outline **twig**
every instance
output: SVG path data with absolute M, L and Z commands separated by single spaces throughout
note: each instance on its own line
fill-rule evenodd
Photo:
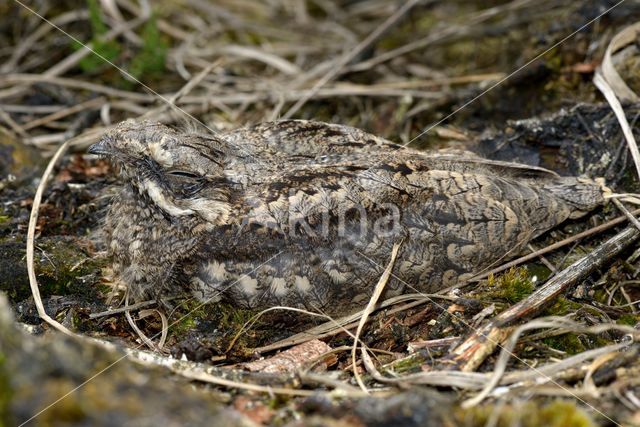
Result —
M 486 387 L 489 381 L 497 375 L 499 385 L 522 384 L 529 381 L 538 383 L 543 379 L 550 381 L 559 374 L 585 362 L 609 353 L 614 352 L 629 346 L 629 342 L 608 345 L 603 347 L 585 351 L 556 362 L 552 362 L 534 369 L 528 368 L 511 372 L 501 375 L 495 370 L 491 373 L 466 372 L 443 370 L 434 370 L 399 376 L 386 376 L 381 374 L 370 361 L 365 360 L 365 366 L 374 379 L 384 384 L 411 385 L 425 385 L 455 387 L 470 390 L 480 390 Z M 569 330 L 584 333 L 598 333 L 611 329 L 623 329 L 628 332 L 631 327 L 612 324 L 606 324 L 588 328 L 580 327 L 574 327 Z M 536 327 L 543 327 L 550 324 L 548 322 L 543 325 L 537 322 Z
M 124 350 L 130 359 L 141 363 L 158 365 L 167 367 L 180 376 L 191 379 L 230 388 L 270 394 L 297 396 L 316 396 L 320 394 L 332 395 L 331 392 L 320 392 L 316 390 L 302 390 L 271 385 L 262 385 L 249 382 L 248 378 L 261 378 L 265 381 L 275 382 L 279 380 L 283 383 L 290 383 L 291 381 L 284 381 L 283 375 L 252 375 L 226 369 L 224 370 L 205 366 L 201 364 L 164 357 L 145 351 L 125 348 Z M 343 396 L 362 397 L 363 393 L 358 390 L 346 390 L 342 387 L 338 393 Z M 233 379 L 234 375 L 239 379 Z
M 463 402 L 463 407 L 475 406 L 483 400 L 499 382 L 506 368 L 508 360 L 511 356 L 520 336 L 526 331 L 535 329 L 563 327 L 578 332 L 595 333 L 599 333 L 610 330 L 617 330 L 628 333 L 632 338 L 638 335 L 638 331 L 629 326 L 612 324 L 605 324 L 586 327 L 564 318 L 556 317 L 548 317 L 534 320 L 517 328 L 503 347 L 491 378 L 484 387 L 482 391 L 476 396 Z M 553 381 L 555 385 L 560 385 L 536 368 L 531 369 L 540 376 L 546 376 L 549 380 Z M 612 351 L 618 351 L 622 348 L 628 346 L 631 342 L 629 340 L 615 346 L 621 346 Z
M 224 61 L 220 59 L 210 64 L 199 73 L 187 82 L 183 87 L 170 97 L 169 97 L 167 102 L 165 102 L 159 107 L 144 114 L 140 118 L 140 120 L 149 119 L 158 116 L 163 112 L 170 108 L 174 108 L 177 101 L 190 92 L 215 68 L 219 67 Z
M 612 199 L 613 202 L 619 210 L 621 210 L 623 213 L 634 226 L 639 230 L 640 230 L 640 221 L 634 216 L 632 212 L 629 212 L 629 211 L 620 201 L 616 199 Z
M 265 52 L 262 50 L 246 46 L 230 45 L 222 46 L 222 52 L 231 55 L 256 60 L 275 68 L 282 72 L 283 74 L 291 76 L 299 75 L 301 72 L 300 68 L 294 64 L 274 54 Z
M 557 272 L 557 268 L 548 260 L 543 255 L 539 255 L 540 259 L 545 266 L 553 273 Z M 527 244 L 527 248 L 533 253 L 538 252 L 532 244 Z
M 99 97 L 75 105 L 65 109 L 60 110 L 46 116 L 34 120 L 23 125 L 23 130 L 28 130 L 48 123 L 78 112 L 89 110 L 98 107 L 106 102 L 105 98 Z
M 57 162 L 62 157 L 69 147 L 71 139 L 62 144 L 49 162 L 43 174 L 39 185 L 34 196 L 28 227 L 26 253 L 27 267 L 30 286 L 38 314 L 43 320 L 58 330 L 70 336 L 75 336 L 75 334 L 47 314 L 43 305 L 35 272 L 34 261 L 35 233 L 40 205 L 41 203 L 43 192 Z
M 452 368 L 468 371 L 475 370 L 509 333 L 509 325 L 516 321 L 539 313 L 543 307 L 552 302 L 556 297 L 603 265 L 640 237 L 640 231 L 634 227 L 629 227 L 607 241 L 589 254 L 562 271 L 526 298 L 500 314 L 484 326 L 476 330 L 463 342 L 449 354 L 448 359 Z
M 126 307 L 122 307 L 97 313 L 93 313 L 89 314 L 89 318 L 92 319 L 104 317 L 126 312 L 127 311 L 132 311 L 143 308 L 144 308 L 158 304 L 156 300 L 150 300 L 134 304 L 132 304 Z
M 449 25 L 444 29 L 431 34 L 423 38 L 401 46 L 383 53 L 375 57 L 349 67 L 346 71 L 365 71 L 375 66 L 411 52 L 419 49 L 423 49 L 437 42 L 449 41 L 455 37 L 460 37 L 470 35 L 470 27 L 479 24 L 492 18 L 500 13 L 514 10 L 518 8 L 525 7 L 534 0 L 517 0 L 507 4 L 493 7 L 488 9 L 473 13 L 463 17 L 462 21 L 465 25 Z
M 53 29 L 54 27 L 47 23 L 42 23 L 39 28 L 22 40 L 20 44 L 14 48 L 10 58 L 0 67 L 0 74 L 6 74 L 12 71 L 14 71 L 19 61 L 30 49 L 35 43 Z M 62 14 L 51 19 L 51 22 L 60 27 L 72 22 L 89 18 L 89 12 L 86 10 L 73 10 Z
M 408 0 L 400 9 L 386 20 L 383 24 L 376 28 L 373 32 L 354 48 L 346 54 L 319 80 L 315 83 L 311 90 L 295 103 L 283 116 L 284 120 L 290 118 L 310 99 L 314 96 L 319 89 L 340 73 L 343 68 L 365 49 L 373 43 L 389 29 L 394 25 L 421 0 Z
M 156 346 L 150 338 L 146 336 L 143 332 L 137 325 L 133 319 L 131 315 L 131 311 L 128 307 L 129 295 L 128 292 L 125 296 L 125 316 L 127 321 L 132 328 L 143 342 L 152 350 L 156 350 L 160 351 L 161 350 L 160 346 Z M 164 328 L 162 332 L 164 334 Z
M 612 55 L 628 45 L 635 43 L 640 29 L 640 22 L 637 22 L 625 28 L 614 36 L 608 45 L 602 61 L 601 70 L 597 73 L 601 73 L 604 78 L 615 94 L 624 101 L 638 102 L 640 99 L 636 93 L 632 90 L 629 87 L 620 76 L 615 67 Z
M 25 129 L 13 120 L 10 115 L 0 108 L 0 119 L 1 119 L 17 134 L 24 138 L 26 138 L 29 136 Z
M 357 327 L 362 314 L 362 310 L 351 315 L 336 319 L 317 326 L 310 329 L 269 345 L 253 349 L 252 351 L 259 354 L 284 348 L 293 345 L 299 344 L 312 339 L 321 339 L 336 335 L 345 329 L 350 330 Z M 431 302 L 433 298 L 437 298 L 449 300 L 455 300 L 456 298 L 443 295 L 433 294 L 405 294 L 384 301 L 377 306 L 375 310 L 381 310 L 403 301 L 417 300 L 385 312 L 389 315 L 409 309 L 419 305 Z
M 360 335 L 369 316 L 372 312 L 388 281 L 391 275 L 399 249 L 402 244 L 402 241 L 394 244 L 391 253 L 390 261 L 380 277 L 365 309 L 364 310 L 356 331 L 351 357 L 353 366 L 354 376 L 362 391 L 368 394 L 369 392 L 361 378 L 357 368 L 356 370 L 356 357 Z M 364 346 L 361 353 L 366 354 Z
M 134 101 L 150 103 L 156 101 L 158 98 L 151 94 L 141 93 L 121 90 L 98 84 L 70 78 L 46 76 L 39 74 L 9 74 L 7 75 L 0 75 L 0 86 L 9 86 L 9 92 L 16 85 L 23 84 L 48 83 L 74 89 L 86 90 L 92 92 L 100 93 L 105 95 L 124 98 Z M 5 91 L 0 91 L 0 99 L 13 95 Z

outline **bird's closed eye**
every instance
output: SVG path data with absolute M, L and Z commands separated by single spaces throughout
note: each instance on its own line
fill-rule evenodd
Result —
M 171 175 L 179 177 L 192 178 L 200 178 L 200 176 L 196 174 L 190 172 L 179 170 L 174 170 L 167 172 Z
M 190 197 L 201 189 L 205 182 L 202 176 L 198 174 L 181 170 L 171 170 L 167 172 L 167 184 L 171 187 L 174 192 L 174 194 L 180 197 Z

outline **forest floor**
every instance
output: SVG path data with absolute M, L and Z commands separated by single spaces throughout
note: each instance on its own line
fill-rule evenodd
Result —
M 564 175 L 602 177 L 615 193 L 640 193 L 637 174 L 617 117 L 592 80 L 614 36 L 640 19 L 639 2 L 531 0 L 495 1 L 278 0 L 264 1 L 67 1 L 1 2 L 0 7 L 0 290 L 8 299 L 0 299 L 0 424 L 71 425 L 307 425 L 363 426 L 393 425 L 534 426 L 640 425 L 640 331 L 640 251 L 629 218 L 614 202 L 540 236 L 529 248 L 536 256 L 480 274 L 471 284 L 433 296 L 411 295 L 388 302 L 369 315 L 359 339 L 368 349 L 351 352 L 360 317 L 328 321 L 284 310 L 263 314 L 222 304 L 211 306 L 180 300 L 167 316 L 151 303 L 130 308 L 131 323 L 121 309 L 123 290 L 109 282 L 109 262 L 99 231 L 117 178 L 107 162 L 86 154 L 86 148 L 113 125 L 125 119 L 142 117 L 179 127 L 200 125 L 215 132 L 280 118 L 311 119 L 354 126 L 390 140 L 424 150 L 447 148 L 469 150 L 488 158 L 545 167 Z M 39 205 L 34 239 L 36 277 L 46 314 L 81 337 L 65 337 L 40 318 L 27 273 L 27 231 L 33 204 Z M 614 65 L 632 93 L 640 93 L 640 52 L 636 34 L 615 57 Z M 58 161 L 39 201 L 35 194 L 49 160 L 65 141 L 70 147 Z M 640 102 L 629 96 L 622 105 L 633 130 L 640 115 Z

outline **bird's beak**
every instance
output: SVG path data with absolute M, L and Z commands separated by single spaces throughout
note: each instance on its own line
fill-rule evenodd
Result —
M 111 152 L 105 139 L 101 139 L 100 141 L 90 146 L 87 151 L 89 154 L 102 155 L 107 155 L 111 154 Z

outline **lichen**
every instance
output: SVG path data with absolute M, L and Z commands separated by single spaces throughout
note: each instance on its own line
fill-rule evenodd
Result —
M 595 427 L 596 424 L 589 414 L 573 402 L 559 400 L 543 406 L 531 402 L 520 404 L 496 405 L 487 405 L 464 409 L 460 408 L 453 412 L 451 425 L 467 427 L 485 426 L 489 421 L 493 421 L 493 425 L 497 427 L 509 427 L 513 426 L 530 427 L 540 426 L 551 427 Z

